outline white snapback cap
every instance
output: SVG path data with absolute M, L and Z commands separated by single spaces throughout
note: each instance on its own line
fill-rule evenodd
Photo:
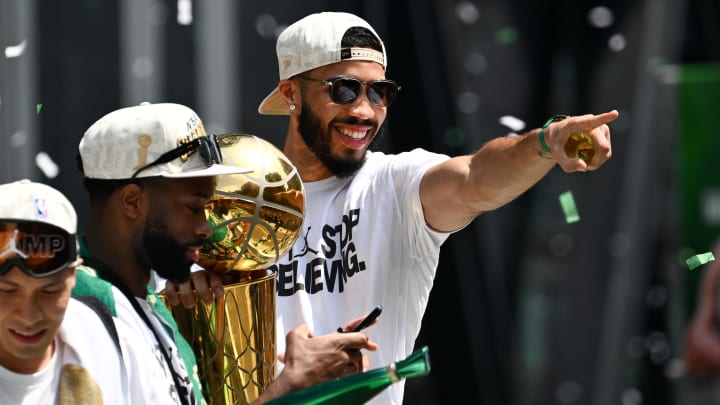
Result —
M 197 138 L 207 135 L 201 120 L 193 110 L 183 105 L 171 103 L 161 103 L 157 104 L 141 103 L 140 105 L 119 109 L 109 113 L 98 120 L 87 129 L 80 142 L 79 150 L 85 177 L 93 179 L 130 179 L 137 170 L 153 162 L 161 155 Z M 247 173 L 252 169 L 214 163 L 209 165 L 205 163 L 198 149 L 191 153 L 164 163 L 152 165 L 137 174 L 137 178 L 156 176 L 179 178 L 213 176 L 227 174 Z
M 4 196 L 0 200 L 0 220 L 13 221 L 28 221 L 46 223 L 62 229 L 72 235 L 76 234 L 77 228 L 77 214 L 71 203 L 61 192 L 50 186 L 24 179 L 12 183 L 0 184 L 0 195 Z
M 298 74 L 320 67 L 347 60 L 358 60 L 373 61 L 382 65 L 385 70 L 387 66 L 387 57 L 384 44 L 376 32 L 367 21 L 353 14 L 342 12 L 322 12 L 309 15 L 295 22 L 282 31 L 277 40 L 276 49 L 279 66 L 279 80 L 286 80 Z M 341 41 L 347 30 L 354 27 L 362 27 L 368 29 L 378 40 L 382 47 L 382 52 L 373 49 L 363 48 L 342 48 Z M 289 109 L 287 104 L 280 95 L 276 87 L 260 104 L 258 110 L 260 114 L 275 115 L 289 115 Z

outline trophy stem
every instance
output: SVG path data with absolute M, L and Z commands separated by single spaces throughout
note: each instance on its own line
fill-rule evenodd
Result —
M 170 308 L 181 332 L 192 346 L 198 362 L 198 371 L 205 395 L 212 405 L 248 404 L 255 400 L 274 379 L 277 358 L 275 343 L 276 330 L 275 321 L 275 299 L 276 287 L 274 274 L 268 271 L 253 271 L 255 278 L 244 277 L 242 281 L 224 286 L 225 291 L 224 296 L 218 297 L 210 304 L 204 304 L 196 294 L 196 304 L 194 308 L 188 309 L 180 305 Z

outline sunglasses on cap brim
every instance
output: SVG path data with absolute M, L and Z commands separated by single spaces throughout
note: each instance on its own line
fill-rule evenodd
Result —
M 401 88 L 395 81 L 389 80 L 376 80 L 364 82 L 352 77 L 340 77 L 324 80 L 317 79 L 305 76 L 299 75 L 301 79 L 322 84 L 330 87 L 330 99 L 337 104 L 348 104 L 354 102 L 361 94 L 363 88 L 367 88 L 367 97 L 370 103 L 379 107 L 387 107 L 395 100 Z
M 217 140 L 217 136 L 213 134 L 209 134 L 204 136 L 198 137 L 171 150 L 160 155 L 157 159 L 135 171 L 131 178 L 135 178 L 138 174 L 147 169 L 157 165 L 167 163 L 184 156 L 188 157 L 193 153 L 198 152 L 206 167 L 210 167 L 214 164 L 221 164 L 222 160 L 222 155 Z
M 58 227 L 41 222 L 0 219 L 0 275 L 4 275 L 14 267 L 33 277 L 46 277 L 78 264 L 76 236 L 69 233 Z

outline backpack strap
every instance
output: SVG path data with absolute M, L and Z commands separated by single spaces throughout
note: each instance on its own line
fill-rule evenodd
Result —
M 122 356 L 122 351 L 116 326 L 113 319 L 113 316 L 109 308 L 101 300 L 94 296 L 88 295 L 81 295 L 73 297 L 92 309 L 98 316 L 106 328 L 106 329 L 113 340 L 121 356 Z

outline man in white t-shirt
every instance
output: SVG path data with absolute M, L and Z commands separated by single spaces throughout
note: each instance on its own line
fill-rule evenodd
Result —
M 283 151 L 296 167 L 305 186 L 307 210 L 300 239 L 282 259 L 270 268 L 277 274 L 278 337 L 294 325 L 304 323 L 318 333 L 325 333 L 381 304 L 384 308 L 380 322 L 367 333 L 378 343 L 378 351 L 369 354 L 371 366 L 378 367 L 406 358 L 414 347 L 438 265 L 440 247 L 451 233 L 458 231 L 483 212 L 494 210 L 512 201 L 535 184 L 557 164 L 566 172 L 583 172 L 599 168 L 611 155 L 610 131 L 607 124 L 619 116 L 616 110 L 596 115 L 553 116 L 545 125 L 518 136 L 497 138 L 488 142 L 474 154 L 452 157 L 419 149 L 393 155 L 369 151 L 386 121 L 389 107 L 400 91 L 399 84 L 386 78 L 387 58 L 385 46 L 374 28 L 358 16 L 341 12 L 313 13 L 289 25 L 278 37 L 276 45 L 280 79 L 275 89 L 259 104 L 260 114 L 289 116 Z M 593 156 L 567 157 L 563 146 L 572 134 L 587 133 L 595 147 Z M 400 405 L 403 397 L 403 381 L 382 392 L 372 403 Z M 279 353 L 284 350 L 284 339 L 276 340 Z M 182 291 L 188 288 L 169 284 L 167 288 Z
M 71 292 L 76 280 L 76 266 L 80 263 L 76 235 L 76 214 L 70 202 L 57 190 L 47 185 L 23 180 L 0 185 L 0 264 L 0 386 L 0 404 L 127 404 L 130 387 L 121 359 L 120 347 L 114 338 L 116 331 L 111 319 L 101 317 L 103 307 L 83 298 L 84 303 L 71 297 Z

